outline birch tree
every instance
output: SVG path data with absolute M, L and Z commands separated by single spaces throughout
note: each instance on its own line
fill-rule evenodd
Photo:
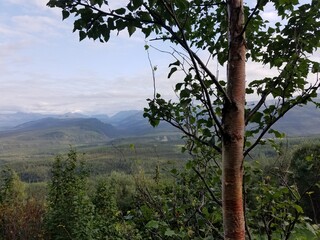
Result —
M 154 127 L 161 121 L 165 121 L 182 131 L 187 138 L 185 149 L 195 156 L 199 146 L 205 146 L 209 149 L 208 154 L 221 154 L 222 178 L 222 200 L 217 196 L 213 196 L 218 204 L 222 204 L 223 212 L 224 239 L 245 239 L 245 219 L 243 197 L 243 161 L 258 144 L 263 143 L 265 134 L 273 134 L 276 138 L 283 135 L 271 127 L 293 107 L 306 104 L 316 98 L 319 85 L 316 75 L 311 75 L 319 72 L 319 62 L 311 59 L 318 49 L 320 40 L 320 2 L 316 0 L 308 1 L 266 0 L 248 1 L 246 5 L 242 0 L 137 0 L 121 1 L 122 7 L 112 8 L 112 0 L 49 0 L 48 6 L 61 8 L 63 19 L 74 16 L 74 31 L 79 33 L 80 40 L 88 38 L 102 42 L 109 42 L 111 32 L 119 33 L 124 30 L 131 36 L 139 29 L 147 40 L 161 41 L 172 44 L 174 50 L 169 53 L 173 59 L 168 71 L 169 78 L 175 75 L 183 78 L 175 86 L 175 91 L 178 97 L 177 101 L 162 98 L 160 93 L 155 93 L 153 98 L 148 99 L 148 106 L 145 110 L 145 115 Z M 259 64 L 276 72 L 274 76 L 253 76 L 249 80 L 244 68 L 249 64 Z M 265 9 L 271 5 L 280 20 L 275 22 L 263 18 Z M 216 75 L 211 63 L 216 61 L 228 70 L 226 78 Z M 250 106 L 245 99 L 253 93 L 260 99 Z M 267 104 L 267 99 L 272 99 Z

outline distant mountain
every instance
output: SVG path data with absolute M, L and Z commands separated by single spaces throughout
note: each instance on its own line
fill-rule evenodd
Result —
M 19 125 L 9 131 L 12 133 L 15 132 L 35 131 L 44 130 L 62 128 L 79 128 L 80 130 L 84 130 L 96 132 L 113 138 L 119 134 L 119 132 L 116 128 L 109 124 L 104 123 L 99 120 L 95 118 L 61 118 L 63 119 L 55 118 L 45 118 L 29 122 Z
M 105 123 L 95 118 L 83 117 L 85 118 L 58 118 L 48 117 L 24 123 L 5 131 L 0 131 L 0 148 L 13 151 L 17 148 L 22 149 L 44 149 L 61 149 L 70 145 L 74 146 L 85 145 L 91 145 L 104 144 L 112 140 L 117 139 L 137 136 L 141 136 L 145 134 L 151 134 L 151 136 L 158 137 L 157 133 L 161 132 L 160 135 L 168 133 L 170 131 L 176 132 L 176 130 L 172 128 L 152 128 L 144 118 L 136 111 L 132 116 L 124 114 L 117 116 L 123 116 L 117 118 L 117 125 L 113 125 L 109 123 Z
M 277 129 L 284 132 L 288 136 L 307 136 L 311 135 L 320 134 L 320 109 L 315 107 L 313 104 L 307 104 L 309 105 L 297 106 L 292 109 L 281 119 L 275 124 L 273 128 Z
M 126 112 L 122 112 L 115 116 L 115 118 L 111 118 L 111 124 L 122 130 L 128 134 L 129 135 L 142 135 L 146 134 L 163 132 L 174 131 L 178 131 L 166 122 L 161 122 L 156 128 L 152 127 L 147 119 L 143 117 L 143 111 L 128 111 Z
M 110 117 L 106 114 L 98 114 L 90 116 L 78 113 L 69 113 L 57 115 L 49 114 L 27 113 L 20 112 L 9 114 L 0 114 L 0 137 L 6 135 L 34 131 L 48 131 L 55 132 L 59 129 L 63 129 L 63 131 L 68 132 L 72 129 L 94 133 L 99 135 L 98 139 L 108 139 L 132 136 L 139 136 L 147 134 L 154 134 L 173 131 L 178 131 L 167 123 L 161 123 L 158 127 L 154 128 L 149 124 L 148 119 L 143 118 L 143 111 L 133 110 L 122 111 Z M 289 136 L 306 136 L 314 134 L 320 134 L 320 109 L 316 109 L 315 105 L 309 104 L 302 107 L 296 107 L 291 110 L 281 119 L 275 124 L 274 128 L 286 133 Z
M 17 113 L 4 114 L 0 114 L 0 130 L 3 130 L 11 128 L 23 123 L 39 119 L 46 117 L 46 116 L 37 113 L 33 113 L 15 112 Z
M 125 119 L 129 118 L 133 116 L 136 116 L 137 114 L 142 116 L 143 115 L 143 111 L 135 110 L 129 110 L 127 111 L 121 111 L 117 113 L 111 117 L 110 118 L 110 122 L 113 124 L 119 125 L 121 121 L 123 121 Z
M 95 115 L 91 115 L 90 117 L 99 119 L 101 121 L 105 123 L 110 123 L 110 117 L 106 114 L 93 114 Z
M 17 112 L 15 113 L 11 113 L 3 114 L 5 113 L 0 114 L 0 131 L 3 130 L 7 130 L 21 124 L 28 122 L 50 117 L 55 118 L 63 119 L 72 118 L 88 118 L 91 116 L 87 116 L 79 113 L 68 113 L 57 115 L 59 114 L 47 114 L 33 113 Z
M 0 148 L 4 149 L 19 148 L 27 148 L 34 149 L 41 148 L 45 149 L 66 147 L 70 145 L 87 145 L 104 143 L 122 135 L 121 130 L 119 130 L 110 124 L 106 124 L 95 118 L 55 118 L 49 117 L 21 124 L 9 130 L 0 132 Z

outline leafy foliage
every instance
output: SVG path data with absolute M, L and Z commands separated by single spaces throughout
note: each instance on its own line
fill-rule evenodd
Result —
M 22 183 L 19 177 L 15 171 L 9 168 L 6 168 L 2 170 L 0 177 L 0 204 L 6 203 L 21 202 L 24 200 L 25 196 L 25 186 L 23 182 Z
M 83 161 L 80 161 L 77 152 L 73 149 L 70 150 L 66 157 L 61 156 L 57 156 L 52 168 L 52 177 L 49 185 L 48 208 L 48 212 L 46 215 L 46 220 L 47 232 L 51 239 L 92 239 L 93 211 L 93 206 L 87 194 L 87 181 L 88 173 Z
M 320 194 L 320 152 L 319 145 L 313 144 L 315 145 L 306 145 L 301 147 L 294 152 L 292 158 L 291 169 L 293 173 L 292 179 L 296 184 L 302 199 L 302 205 L 305 210 L 306 214 L 311 218 L 317 223 L 320 219 L 320 214 L 319 210 L 320 208 L 319 204 Z
M 129 186 L 133 183 L 123 182 L 123 177 L 128 178 L 128 175 L 124 175 L 120 173 L 113 173 L 108 179 L 104 179 L 99 181 L 94 195 L 92 201 L 95 207 L 94 222 L 94 239 L 133 239 L 137 240 L 141 238 L 140 234 L 135 227 L 134 222 L 130 222 L 125 219 L 123 215 L 130 210 L 132 202 L 128 199 L 133 196 L 133 192 L 129 192 L 125 190 Z
M 210 159 L 195 159 L 187 163 L 184 169 L 172 169 L 170 172 L 173 178 L 169 183 L 161 173 L 157 182 L 141 173 L 136 176 L 137 192 L 136 209 L 130 210 L 130 215 L 144 238 L 161 239 L 223 239 L 222 232 L 222 222 L 220 166 Z M 274 165 L 263 167 L 257 162 L 251 162 L 245 165 L 245 197 L 247 228 L 248 239 L 304 239 L 303 236 L 308 236 L 308 239 L 317 239 L 319 235 L 318 228 L 305 213 L 308 208 L 303 206 L 303 199 L 299 192 L 296 184 L 289 177 L 288 166 Z
M 43 239 L 44 234 L 42 217 L 43 217 L 45 210 L 43 203 L 32 198 L 27 199 L 25 189 L 25 185 L 20 179 L 16 172 L 9 168 L 5 168 L 1 173 L 0 182 L 0 239 Z
M 137 209 L 133 211 L 134 215 L 133 219 L 138 225 L 141 232 L 144 232 L 145 238 L 150 237 L 154 239 L 221 239 L 222 218 L 220 188 L 221 182 L 220 180 L 221 168 L 214 163 L 204 158 L 198 166 L 198 160 L 190 161 L 182 171 L 173 168 L 170 172 L 174 181 L 165 181 L 161 175 L 158 177 L 157 181 L 146 178 L 142 172 L 136 176 L 137 192 Z

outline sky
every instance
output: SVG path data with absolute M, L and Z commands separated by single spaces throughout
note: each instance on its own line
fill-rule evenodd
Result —
M 141 111 L 147 104 L 146 99 L 153 97 L 153 87 L 152 74 L 147 53 L 144 48 L 145 40 L 142 34 L 136 34 L 130 38 L 125 32 L 113 37 L 107 44 L 85 39 L 79 43 L 78 34 L 73 32 L 72 19 L 62 22 L 61 9 L 53 9 L 46 6 L 47 0 L 0 0 L 0 113 L 18 112 L 57 113 L 77 112 L 87 114 L 95 113 L 112 115 L 119 111 L 136 109 Z M 168 64 L 173 61 L 168 55 L 160 53 L 151 49 L 150 54 L 153 66 L 157 66 L 156 76 L 157 82 L 157 89 L 166 99 L 175 98 L 173 90 L 175 82 L 167 78 L 168 70 Z M 268 67 L 250 65 L 246 68 L 248 78 L 259 75 L 273 75 Z M 270 7 L 270 10 L 264 13 L 271 20 L 277 17 Z M 219 69 L 221 74 L 225 74 L 224 69 Z

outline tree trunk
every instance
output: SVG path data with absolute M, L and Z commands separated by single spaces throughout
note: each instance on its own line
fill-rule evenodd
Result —
M 222 178 L 223 210 L 224 235 L 225 239 L 245 239 L 245 227 L 242 190 L 243 174 L 243 156 L 244 134 L 244 117 L 245 95 L 245 52 L 246 54 L 245 38 L 243 30 L 244 26 L 243 4 L 243 0 L 228 0 L 229 42 L 229 50 L 227 75 L 227 91 L 228 99 L 225 101 L 222 121 L 223 127 L 223 148 L 222 152 L 223 170 Z

